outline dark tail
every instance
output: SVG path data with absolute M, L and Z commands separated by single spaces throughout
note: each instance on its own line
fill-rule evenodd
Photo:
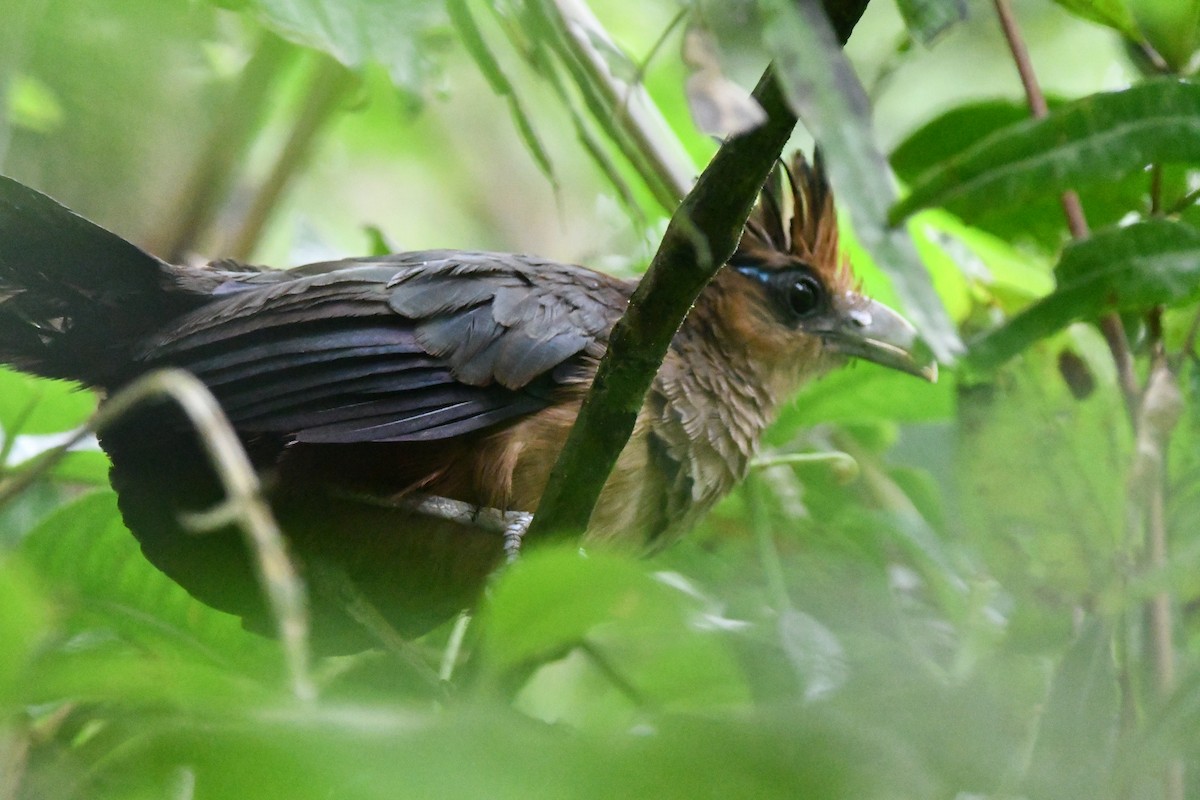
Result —
M 43 376 L 76 380 L 96 386 L 109 386 L 126 378 L 132 343 L 176 315 L 196 306 L 202 297 L 178 289 L 179 268 L 172 267 L 125 240 L 78 215 L 43 194 L 0 175 L 0 362 Z

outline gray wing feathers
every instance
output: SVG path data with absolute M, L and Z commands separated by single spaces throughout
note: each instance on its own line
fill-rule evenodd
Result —
M 606 348 L 608 331 L 625 309 L 632 285 L 585 269 L 510 254 L 430 252 L 307 266 L 289 272 L 251 273 L 223 282 L 213 302 L 147 341 L 143 351 L 146 362 L 175 364 L 193 371 L 212 388 L 236 426 L 245 431 L 282 433 L 304 442 L 410 441 L 454 437 L 546 407 L 556 384 L 578 380 L 583 371 L 581 353 L 593 358 Z

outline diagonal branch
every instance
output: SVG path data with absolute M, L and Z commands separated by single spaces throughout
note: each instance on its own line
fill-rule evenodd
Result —
M 725 141 L 674 214 L 647 273 L 633 295 L 628 310 L 613 330 L 607 351 L 577 421 L 554 468 L 526 541 L 568 540 L 583 533 L 608 476 L 631 433 L 645 395 L 675 333 L 700 291 L 731 255 L 759 191 L 798 121 L 789 108 L 770 68 L 754 90 L 754 98 L 768 115 L 764 125 Z M 845 42 L 868 0 L 825 0 L 826 10 L 836 22 L 839 41 Z

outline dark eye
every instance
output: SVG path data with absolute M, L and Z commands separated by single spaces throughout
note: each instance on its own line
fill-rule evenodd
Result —
M 790 310 L 798 316 L 805 316 L 818 309 L 821 303 L 821 287 L 813 277 L 804 276 L 796 280 L 787 288 L 787 300 Z

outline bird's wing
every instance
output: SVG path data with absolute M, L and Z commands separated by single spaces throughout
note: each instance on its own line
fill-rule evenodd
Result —
M 146 366 L 178 366 L 193 372 L 213 390 L 232 422 L 240 431 L 283 434 L 303 443 L 339 443 L 432 440 L 457 436 L 539 410 L 555 401 L 557 387 L 586 379 L 585 361 L 599 357 L 607 345 L 608 331 L 627 305 L 631 284 L 583 268 L 506 254 L 438 251 L 313 265 L 288 271 L 237 275 L 217 288 L 213 301 L 147 340 L 139 356 Z

